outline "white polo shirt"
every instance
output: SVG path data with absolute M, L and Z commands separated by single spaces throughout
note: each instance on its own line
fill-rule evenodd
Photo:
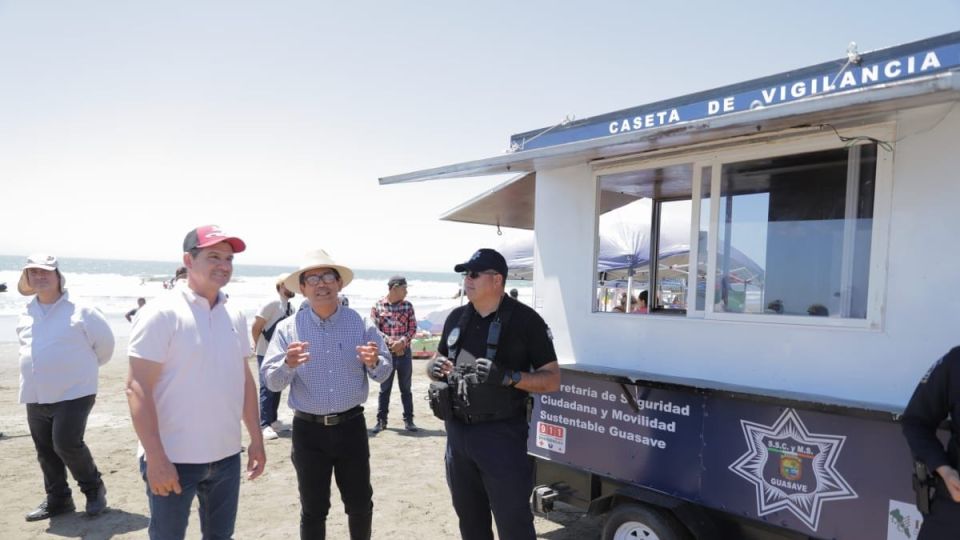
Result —
M 177 287 L 146 305 L 139 313 L 133 324 L 129 341 L 129 356 L 163 364 L 162 372 L 154 390 L 160 438 L 167 457 L 173 463 L 210 463 L 238 453 L 241 449 L 241 426 L 245 379 L 245 359 L 252 353 L 244 314 L 227 307 L 228 299 L 221 292 L 212 310 L 208 301 L 187 287 Z

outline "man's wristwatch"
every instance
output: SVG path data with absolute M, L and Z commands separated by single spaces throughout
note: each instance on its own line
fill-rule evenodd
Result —
M 509 375 L 510 380 L 508 386 L 511 387 L 515 387 L 521 380 L 521 371 L 512 371 Z

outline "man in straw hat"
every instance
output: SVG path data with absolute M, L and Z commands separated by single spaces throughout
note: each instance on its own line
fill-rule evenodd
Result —
M 301 505 L 300 536 L 304 539 L 325 539 L 325 524 L 330 505 L 330 475 L 335 474 L 348 519 L 351 540 L 370 539 L 372 526 L 372 488 L 370 481 L 369 446 L 362 404 L 368 397 L 368 377 L 381 384 L 392 372 L 391 355 L 376 327 L 364 321 L 357 312 L 339 304 L 338 293 L 353 280 L 351 268 L 336 263 L 325 251 L 317 250 L 307 254 L 304 264 L 287 278 L 285 285 L 290 290 L 298 289 L 307 299 L 309 307 L 282 321 L 268 347 L 261 371 L 270 391 L 280 391 L 290 384 L 288 403 L 294 410 L 292 445 L 292 461 L 297 473 Z
M 259 422 L 256 385 L 246 360 L 252 352 L 245 317 L 238 309 L 234 309 L 221 289 L 231 280 L 234 254 L 246 250 L 243 240 L 224 234 L 217 226 L 209 225 L 190 230 L 183 242 L 183 262 L 187 269 L 187 282 L 147 305 L 134 321 L 129 340 L 130 372 L 126 390 L 133 423 L 141 445 L 140 470 L 146 484 L 151 517 L 148 530 L 150 539 L 184 539 L 191 507 L 195 495 L 199 497 L 203 538 L 232 538 L 234 529 L 240 486 L 241 419 L 251 437 L 247 452 L 247 478 L 252 480 L 262 473 L 266 459 Z
M 279 299 L 270 301 L 259 310 L 252 327 L 252 336 L 256 346 L 258 368 L 262 366 L 262 362 L 268 345 L 278 323 L 293 314 L 293 308 L 289 302 L 296 294 L 285 287 L 284 282 L 289 275 L 285 273 L 277 277 L 275 286 Z M 273 440 L 278 438 L 277 431 L 282 429 L 277 414 L 281 396 L 281 392 L 274 392 L 267 388 L 261 374 L 259 391 L 260 417 L 260 427 L 265 440 Z

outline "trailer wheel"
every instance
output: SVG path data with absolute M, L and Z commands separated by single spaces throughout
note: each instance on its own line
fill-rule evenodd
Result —
M 631 503 L 618 505 L 607 515 L 602 536 L 603 540 L 629 540 L 633 539 L 654 540 L 684 540 L 690 537 L 684 527 L 676 521 L 674 517 L 655 508 L 647 505 Z

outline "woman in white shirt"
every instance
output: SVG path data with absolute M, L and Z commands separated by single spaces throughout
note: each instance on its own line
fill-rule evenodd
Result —
M 43 520 L 59 514 L 75 511 L 75 507 L 66 474 L 68 468 L 86 496 L 86 514 L 94 516 L 106 509 L 106 489 L 84 438 L 87 419 L 95 402 L 99 366 L 105 364 L 113 354 L 114 336 L 106 320 L 98 310 L 78 305 L 70 300 L 56 257 L 47 255 L 32 255 L 27 259 L 18 284 L 18 291 L 25 296 L 35 295 L 18 321 L 17 328 L 21 374 L 20 379 L 20 402 L 26 405 L 28 423 L 44 478 L 46 498 L 38 507 L 26 515 L 26 521 Z

